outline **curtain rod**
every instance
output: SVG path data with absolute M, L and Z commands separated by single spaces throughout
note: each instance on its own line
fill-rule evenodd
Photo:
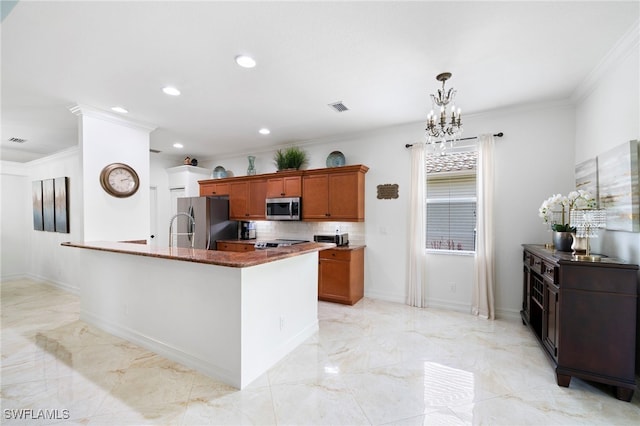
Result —
M 479 137 L 477 136 L 473 136 L 473 137 L 460 138 L 460 139 L 452 140 L 448 140 L 445 142 L 453 142 L 457 141 L 470 140 L 476 139 Z M 498 133 L 492 135 L 495 137 L 503 137 L 504 135 L 503 131 Z M 406 143 L 405 148 L 409 148 L 413 146 L 413 144 L 407 144 Z M 437 141 L 434 143 L 441 143 L 441 141 Z

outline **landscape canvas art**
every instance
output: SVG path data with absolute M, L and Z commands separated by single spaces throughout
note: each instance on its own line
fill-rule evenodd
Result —
M 54 179 L 47 179 L 42 181 L 42 191 L 43 213 L 44 231 L 55 232 L 55 220 L 54 189 Z
M 42 192 L 42 181 L 38 180 L 32 182 L 32 192 L 33 222 L 33 226 L 34 230 L 41 231 L 43 230 L 43 215 Z
M 599 188 L 599 204 L 600 208 L 606 209 L 607 217 L 606 229 L 633 232 L 640 232 L 640 205 L 638 165 L 638 141 L 634 140 L 618 146 L 597 157 L 597 164 Z
M 599 199 L 598 170 L 597 158 L 593 158 L 576 165 L 575 170 L 576 189 L 588 191 L 597 200 Z
M 68 177 L 59 177 L 54 180 L 54 203 L 55 225 L 55 231 L 61 233 L 69 233 L 68 218 L 67 191 Z

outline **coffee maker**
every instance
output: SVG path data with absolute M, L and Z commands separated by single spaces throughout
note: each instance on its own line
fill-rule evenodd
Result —
M 240 239 L 245 240 L 255 239 L 256 235 L 255 222 L 249 221 L 241 221 L 240 224 Z

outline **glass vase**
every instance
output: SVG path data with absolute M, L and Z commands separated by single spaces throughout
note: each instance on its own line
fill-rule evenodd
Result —
M 247 171 L 247 175 L 254 175 L 256 174 L 255 163 L 255 156 L 248 156 L 248 160 L 249 164 Z

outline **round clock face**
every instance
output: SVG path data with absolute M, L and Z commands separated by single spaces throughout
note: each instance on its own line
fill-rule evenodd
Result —
M 101 184 L 105 191 L 111 195 L 118 197 L 127 197 L 132 195 L 139 189 L 139 178 L 134 169 L 127 165 L 122 163 L 114 163 L 106 166 L 102 171 L 100 177 Z

